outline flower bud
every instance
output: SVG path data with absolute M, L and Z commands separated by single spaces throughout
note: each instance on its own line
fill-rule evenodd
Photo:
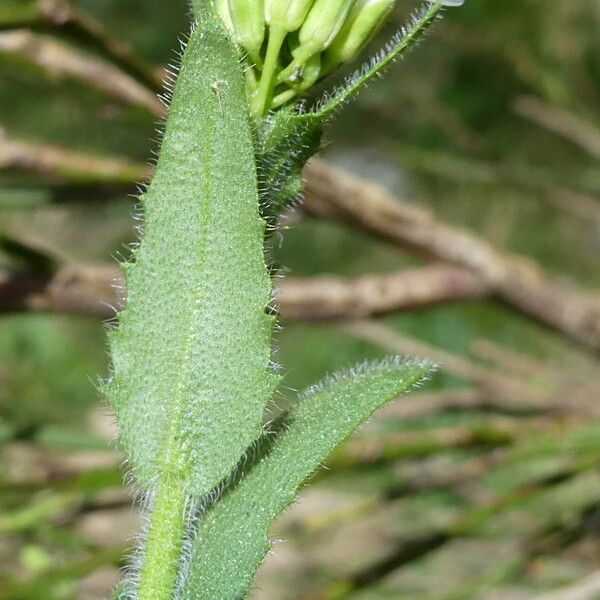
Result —
M 289 32 L 295 31 L 301 27 L 310 9 L 315 0 L 265 0 L 265 19 L 268 25 L 275 27 L 281 27 Z
M 395 0 L 356 0 L 350 11 L 342 28 L 329 47 L 326 52 L 326 61 L 328 69 L 353 59 L 362 49 L 367 44 L 393 8 Z
M 217 14 L 223 22 L 227 28 L 232 34 L 235 32 L 233 24 L 229 10 L 229 0 L 215 0 L 215 6 Z
M 257 116 L 263 116 L 271 109 L 283 106 L 308 90 L 340 64 L 351 61 L 371 39 L 394 6 L 396 0 L 228 0 L 228 7 L 233 26 L 240 42 L 255 61 L 255 69 L 248 78 L 253 111 Z M 423 0 L 430 5 L 408 30 L 413 36 L 408 38 L 407 44 L 412 43 L 440 11 L 443 6 L 461 6 L 465 0 Z M 360 86 L 386 65 L 385 55 L 362 79 Z M 396 39 L 388 56 L 397 56 L 407 47 Z M 213 0 L 218 6 L 225 0 Z
M 329 46 L 342 27 L 354 0 L 316 0 L 305 20 L 299 32 L 299 40 L 300 44 L 293 54 L 296 64 L 302 64 L 314 55 L 323 51 Z
M 264 6 L 263 0 L 229 0 L 228 4 L 230 17 L 233 24 L 235 35 L 239 44 L 248 52 L 252 60 L 256 63 L 260 63 L 260 51 L 265 37 Z
M 319 79 L 321 75 L 321 54 L 316 54 L 305 63 L 298 78 L 297 82 L 292 83 L 292 87 L 299 93 L 306 91 L 314 85 Z

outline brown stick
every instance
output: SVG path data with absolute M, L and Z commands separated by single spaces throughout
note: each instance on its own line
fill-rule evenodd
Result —
M 571 404 L 554 391 L 554 381 L 550 389 L 541 389 L 524 379 L 494 370 L 422 342 L 402 337 L 377 324 L 357 321 L 345 327 L 350 333 L 399 353 L 425 356 L 441 364 L 445 370 L 476 384 L 479 389 L 458 391 L 440 396 L 423 396 L 421 400 L 408 406 L 402 403 L 394 403 L 382 411 L 382 415 L 409 417 L 454 407 L 481 406 L 515 414 L 534 411 L 581 414 L 590 407 L 589 390 L 573 383 L 566 398 L 578 399 Z M 122 275 L 116 267 L 71 265 L 62 267 L 50 274 L 4 271 L 0 270 L 0 313 L 27 310 L 91 315 L 105 319 L 111 319 L 123 304 L 125 293 Z M 322 278 L 292 278 L 279 283 L 277 293 L 279 310 L 284 318 L 293 319 L 322 318 L 324 314 L 342 316 L 342 307 L 335 297 L 326 293 L 321 297 L 322 305 L 316 304 L 313 284 L 320 290 L 323 283 Z M 393 297 L 387 290 L 382 300 L 376 291 L 365 299 L 361 296 L 354 300 L 346 296 L 350 316 L 355 316 L 355 306 L 360 306 L 362 315 L 374 314 L 386 310 L 407 310 L 415 308 L 415 295 L 403 293 L 422 277 L 425 283 L 433 276 L 437 278 L 441 266 L 406 271 L 407 283 L 402 281 L 403 272 L 367 277 L 376 279 L 384 289 L 397 287 L 399 291 L 394 303 L 389 300 Z M 455 288 L 451 287 L 452 295 L 441 286 L 423 287 L 432 293 L 426 299 L 427 304 L 443 303 L 455 297 Z M 356 280 L 344 280 L 345 292 L 361 287 L 364 277 Z M 286 290 L 288 286 L 295 291 L 291 298 Z M 425 295 L 419 294 L 419 304 L 425 300 Z
M 290 278 L 278 284 L 276 295 L 278 308 L 283 318 L 307 320 L 375 315 L 385 312 L 411 309 L 420 306 L 470 298 L 479 295 L 482 290 L 478 284 L 474 284 L 469 274 L 453 268 L 439 265 L 383 275 L 368 276 L 355 279 L 329 278 Z M 124 295 L 122 276 L 116 268 L 67 266 L 50 275 L 0 271 L 0 312 L 24 310 L 52 311 L 95 315 L 104 318 L 113 316 L 116 308 L 121 307 Z M 326 285 L 329 281 L 333 282 L 331 291 Z
M 72 314 L 84 314 L 107 318 L 114 316 L 116 308 L 122 305 L 124 294 L 122 276 L 115 267 L 91 267 L 69 266 L 60 269 L 52 274 L 45 275 L 34 273 L 18 273 L 7 271 L 0 271 L 0 312 L 10 312 L 26 310 L 39 311 L 48 311 Z
M 483 339 L 477 339 L 471 345 L 471 352 L 476 356 L 492 364 L 495 368 L 515 376 L 525 378 L 547 377 L 556 375 L 556 370 L 545 363 L 530 356 L 526 356 L 489 340 Z
M 444 371 L 477 384 L 488 394 L 491 400 L 500 398 L 505 408 L 511 407 L 515 410 L 530 408 L 560 409 L 560 403 L 552 401 L 552 392 L 536 386 L 524 379 L 520 379 L 481 365 L 461 356 L 400 334 L 385 326 L 369 321 L 355 321 L 345 325 L 343 329 L 350 334 L 394 353 L 425 357 L 439 364 Z
M 410 402 L 397 401 L 389 403 L 380 409 L 363 428 L 363 432 L 378 427 L 380 422 L 384 422 L 390 419 L 398 419 L 407 420 L 421 418 L 428 415 L 450 410 L 463 409 L 486 409 L 492 411 L 521 415 L 529 413 L 540 413 L 553 412 L 555 407 L 533 406 L 521 398 L 518 403 L 505 396 L 501 397 L 492 395 L 482 387 L 468 387 L 457 389 L 445 389 L 441 391 L 426 393 L 412 393 Z
M 343 318 L 357 318 L 447 302 L 482 297 L 486 291 L 478 278 L 467 270 L 446 265 L 432 265 L 432 266 L 379 275 L 369 275 L 352 279 L 330 276 L 285 279 L 278 284 L 277 298 L 282 315 L 286 318 L 297 320 L 313 320 Z
M 75 78 L 100 91 L 108 97 L 126 103 L 142 107 L 155 116 L 165 115 L 165 108 L 154 93 L 127 74 L 103 60 L 86 55 L 79 50 L 46 36 L 37 35 L 27 30 L 0 31 L 0 53 L 13 58 L 35 64 L 54 78 L 70 77 Z
M 584 121 L 578 117 L 563 109 L 551 106 L 532 96 L 521 96 L 513 104 L 514 111 L 521 116 L 572 142 L 584 150 L 593 157 L 600 160 L 600 131 L 591 124 Z
M 70 151 L 60 146 L 46 145 L 35 146 L 24 142 L 0 138 L 0 169 L 11 169 L 32 172 L 61 183 L 82 184 L 115 184 L 128 185 L 147 180 L 151 174 L 151 169 L 142 165 L 123 159 L 108 158 Z
M 600 350 L 600 295 L 569 288 L 545 275 L 536 264 L 524 257 L 503 253 L 475 234 L 438 220 L 433 213 L 398 200 L 380 186 L 333 168 L 318 160 L 314 160 L 306 167 L 307 191 L 304 207 L 312 215 L 342 219 L 420 254 L 451 263 L 469 271 L 479 278 L 480 285 L 516 309 L 563 333 L 571 339 L 594 350 Z M 32 146 L 19 141 L 0 140 L 0 168 L 14 168 L 45 174 L 64 182 L 79 183 L 113 183 L 130 184 L 148 179 L 152 169 L 124 160 L 109 159 L 74 153 L 55 146 Z
M 461 228 L 452 226 L 437 219 L 434 214 L 423 209 L 400 201 L 379 186 L 333 168 L 315 159 L 306 168 L 307 188 L 305 210 L 314 215 L 339 218 L 410 249 L 415 252 L 456 264 L 473 272 L 490 288 L 495 295 L 510 305 L 565 334 L 572 339 L 595 350 L 600 350 L 600 296 L 568 288 L 550 279 L 532 262 L 522 257 L 503 253 L 481 238 Z
M 325 512 L 302 512 L 289 521 L 287 528 L 296 534 L 313 535 L 354 520 L 377 510 L 387 503 L 408 495 L 417 494 L 438 488 L 454 488 L 463 493 L 466 485 L 472 482 L 506 459 L 508 452 L 502 448 L 495 448 L 490 452 L 479 455 L 456 464 L 441 460 L 439 456 L 435 456 L 408 461 L 402 461 L 394 465 L 394 476 L 398 478 L 383 491 L 369 494 L 346 506 Z
M 130 47 L 113 37 L 105 30 L 104 26 L 90 15 L 79 9 L 66 0 L 2 0 L 6 3 L 0 14 L 0 29 L 24 27 L 49 27 L 59 29 L 76 39 L 97 49 L 102 55 L 153 90 L 158 91 L 162 89 L 162 83 L 163 75 L 162 70 L 157 68 L 135 53 Z
M 545 196 L 548 202 L 556 208 L 572 216 L 585 221 L 593 227 L 600 227 L 600 200 L 594 197 L 570 190 L 557 188 L 552 190 Z
M 528 419 L 511 419 L 503 417 L 488 418 L 479 425 L 458 426 L 434 429 L 430 431 L 405 431 L 374 436 L 362 435 L 353 437 L 331 455 L 327 462 L 328 467 L 334 469 L 344 469 L 376 464 L 414 457 L 427 456 L 452 449 L 480 447 L 501 447 L 509 445 L 519 438 L 540 431 L 550 431 L 559 432 L 561 428 L 553 417 L 539 417 Z

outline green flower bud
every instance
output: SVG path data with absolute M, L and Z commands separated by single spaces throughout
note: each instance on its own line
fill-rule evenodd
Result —
M 306 62 L 293 81 L 287 82 L 291 87 L 275 96 L 272 102 L 272 107 L 277 108 L 293 98 L 311 88 L 320 78 L 322 73 L 321 64 L 321 55 L 316 54 Z
M 340 64 L 351 61 L 371 39 L 394 6 L 396 0 L 264 0 L 260 2 L 249 0 L 227 0 L 233 26 L 242 44 L 256 63 L 248 80 L 253 112 L 261 117 L 271 109 L 283 106 L 308 90 Z M 415 27 L 425 28 L 439 12 L 442 6 L 460 6 L 465 0 L 424 0 L 432 4 L 415 23 Z M 401 40 L 394 43 L 393 51 L 397 56 L 404 48 Z M 259 14 L 254 11 L 264 3 L 264 11 Z M 375 71 L 374 67 L 365 79 L 372 77 Z M 382 69 L 385 61 L 385 55 L 379 63 Z M 264 40 L 267 28 L 268 32 L 266 44 Z M 418 38 L 416 29 L 415 35 L 410 41 Z M 222 0 L 214 0 L 218 5 Z
M 289 32 L 295 31 L 301 27 L 310 9 L 315 0 L 265 0 L 265 17 L 267 24 L 273 27 L 280 27 Z
M 217 14 L 232 34 L 235 32 L 229 9 L 229 0 L 215 0 L 215 6 Z
M 325 58 L 328 70 L 338 65 L 352 60 L 364 47 L 371 39 L 394 6 L 395 0 L 356 0 L 349 13 L 344 25 L 327 50 Z
M 300 44 L 293 54 L 296 64 L 302 64 L 314 55 L 323 51 L 330 45 L 342 27 L 354 0 L 316 0 L 305 20 L 299 32 L 299 38 Z
M 260 53 L 265 35 L 264 6 L 263 0 L 229 0 L 228 4 L 229 8 L 229 12 L 237 41 L 249 54 L 252 60 L 257 64 L 261 62 Z
M 321 55 L 316 54 L 305 63 L 299 75 L 297 82 L 293 83 L 292 87 L 299 93 L 303 92 L 311 88 L 319 79 L 321 75 Z

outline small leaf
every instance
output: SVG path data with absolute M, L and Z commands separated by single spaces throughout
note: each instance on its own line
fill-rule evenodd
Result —
M 311 120 L 301 119 L 288 106 L 269 116 L 265 121 L 262 137 L 257 144 L 257 167 L 261 193 L 261 208 L 263 217 L 270 223 L 274 223 L 282 211 L 293 203 L 299 196 L 302 186 L 302 171 L 306 163 L 320 148 L 323 131 L 322 124 L 323 119 L 317 118 Z
M 424 379 L 432 369 L 431 364 L 409 362 L 402 359 L 393 359 L 374 366 L 363 366 L 330 378 L 308 391 L 286 421 L 280 424 L 280 433 L 263 443 L 272 445 L 264 455 L 255 460 L 254 466 L 208 512 L 200 523 L 195 539 L 192 543 L 189 573 L 183 587 L 181 597 L 187 600 L 240 600 L 246 596 L 254 574 L 270 547 L 267 536 L 268 528 L 275 517 L 293 501 L 301 485 L 318 467 L 337 446 L 378 408 L 386 402 L 409 390 Z

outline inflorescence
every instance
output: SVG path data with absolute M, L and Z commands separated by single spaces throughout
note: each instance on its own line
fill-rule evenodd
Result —
M 269 110 L 281 107 L 306 91 L 340 65 L 354 59 L 373 37 L 395 5 L 397 0 L 215 0 L 218 13 L 240 46 L 246 53 L 251 67 L 248 71 L 248 84 L 250 88 L 253 112 L 261 117 Z M 447 6 L 460 6 L 464 0 L 432 0 Z

